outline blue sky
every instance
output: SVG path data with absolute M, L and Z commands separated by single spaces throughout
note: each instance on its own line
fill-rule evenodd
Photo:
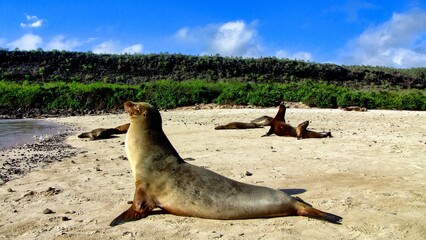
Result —
M 27 50 L 41 48 L 45 50 L 91 51 L 95 53 L 177 53 L 195 55 L 210 55 L 219 54 L 224 56 L 259 57 L 273 56 L 280 58 L 298 59 L 322 63 L 327 62 L 346 65 L 375 65 L 401 68 L 426 67 L 426 0 L 390 0 L 386 1 L 360 0 L 300 0 L 296 1 L 284 0 L 209 0 L 155 0 L 151 1 L 139 0 L 98 0 L 0 0 L 0 47 L 12 50 L 16 48 Z

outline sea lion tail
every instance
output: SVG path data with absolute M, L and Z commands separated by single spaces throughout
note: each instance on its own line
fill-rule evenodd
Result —
M 91 134 L 90 132 L 86 132 L 84 133 L 80 133 L 82 134 L 78 135 L 78 138 L 90 138 L 91 137 L 90 133 Z
M 314 208 L 299 198 L 295 198 L 298 202 L 296 206 L 297 214 L 297 215 L 327 221 L 336 224 L 341 224 L 342 218 L 342 217 L 330 213 L 324 212 Z
M 139 220 L 147 216 L 147 214 L 143 212 L 137 211 L 133 209 L 133 206 L 130 207 L 130 208 L 121 214 L 113 220 L 110 224 L 110 226 L 114 226 L 122 224 L 130 221 L 134 221 Z

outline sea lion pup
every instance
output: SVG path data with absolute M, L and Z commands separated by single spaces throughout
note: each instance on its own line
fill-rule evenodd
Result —
M 162 120 L 159 111 L 148 103 L 141 102 L 137 103 L 127 101 L 124 105 L 131 121 L 130 127 L 126 135 L 125 148 L 134 179 L 135 189 L 134 197 L 131 207 L 113 220 L 109 225 L 112 226 L 141 219 L 149 215 L 154 208 L 158 207 L 169 213 L 182 216 L 188 216 L 212 219 L 240 219 L 273 217 L 295 215 L 305 216 L 324 220 L 334 223 L 340 223 L 341 217 L 318 210 L 301 201 L 290 196 L 282 191 L 269 188 L 242 183 L 235 181 L 204 168 L 189 164 L 181 158 L 166 136 L 162 129 Z
M 271 127 L 267 133 L 261 136 L 262 137 L 269 136 L 273 134 L 280 136 L 295 137 L 299 140 L 305 138 L 317 138 L 332 137 L 331 132 L 316 132 L 307 130 L 308 124 L 309 126 L 309 121 L 305 121 L 300 124 L 295 128 L 290 125 L 285 123 L 285 119 L 286 107 L 284 101 L 282 101 L 279 106 L 279 110 L 274 118 L 271 123 Z
M 80 138 L 90 138 L 90 140 L 95 140 L 111 138 L 113 134 L 123 134 L 127 132 L 129 128 L 130 124 L 131 123 L 129 123 L 122 125 L 118 126 L 115 128 L 98 128 L 93 130 L 89 132 L 85 132 L 77 136 Z

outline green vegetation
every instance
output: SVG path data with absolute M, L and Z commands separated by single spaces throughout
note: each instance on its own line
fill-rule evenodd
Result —
M 119 55 L 115 54 L 98 54 L 79 52 L 53 51 L 8 51 L 0 49 L 0 80 L 19 82 L 27 80 L 32 83 L 41 82 L 55 82 L 59 81 L 87 83 L 99 82 L 128 84 L 132 85 L 164 79 L 176 81 L 195 79 L 201 79 L 211 82 L 228 82 L 232 81 L 258 83 L 288 83 L 301 81 L 307 79 L 326 82 L 339 86 L 347 86 L 357 89 L 371 88 L 394 89 L 424 89 L 426 85 L 426 68 L 397 69 L 382 67 L 360 66 L 341 66 L 334 64 L 323 64 L 270 57 L 260 58 L 247 58 L 212 56 L 194 56 L 178 54 L 136 54 L 132 55 L 126 54 Z
M 10 51 L 0 48 L 0 113 L 10 109 L 75 110 L 110 110 L 121 109 L 125 100 L 146 101 L 162 109 L 167 109 L 203 103 L 234 104 L 265 106 L 275 106 L 283 99 L 287 101 L 300 101 L 312 106 L 331 108 L 357 105 L 371 109 L 391 109 L 426 110 L 426 68 L 398 69 L 367 66 L 341 66 L 333 64 L 322 64 L 270 57 L 264 58 L 245 58 L 213 56 L 193 56 L 177 54 L 149 54 L 121 55 L 58 51 Z
M 135 85 L 100 83 L 59 82 L 39 83 L 0 81 L 0 108 L 8 108 L 12 107 L 21 108 L 56 109 L 104 109 L 108 110 L 121 109 L 123 104 L 126 100 L 141 101 L 146 101 L 162 109 L 167 109 L 203 103 L 232 104 L 248 104 L 260 106 L 275 106 L 280 100 L 293 101 L 300 101 L 312 106 L 327 108 L 343 107 L 356 105 L 370 109 L 389 109 L 426 110 L 426 100 L 425 91 L 416 89 L 395 91 L 389 90 L 357 90 L 347 87 L 338 86 L 326 82 L 308 81 L 291 82 L 286 84 L 278 83 L 252 83 L 228 82 L 214 83 L 203 80 L 173 81 L 167 79 Z

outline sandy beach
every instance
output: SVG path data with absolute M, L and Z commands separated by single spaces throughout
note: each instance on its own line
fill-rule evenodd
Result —
M 125 135 L 106 140 L 92 141 L 77 138 L 78 133 L 100 127 L 114 127 L 128 122 L 128 117 L 124 114 L 54 118 L 46 120 L 65 124 L 72 124 L 74 132 L 63 141 L 65 145 L 74 149 L 69 156 L 45 165 L 17 178 L 0 185 L 0 239 L 423 239 L 426 233 L 426 112 L 379 110 L 370 110 L 366 112 L 346 112 L 339 109 L 306 109 L 288 108 L 286 118 L 287 122 L 294 126 L 305 120 L 310 120 L 309 129 L 317 131 L 332 131 L 333 138 L 299 140 L 277 136 L 259 137 L 268 131 L 268 127 L 248 130 L 213 130 L 216 125 L 237 121 L 247 122 L 263 115 L 274 116 L 278 108 L 252 109 L 205 109 L 197 110 L 189 108 L 179 110 L 161 111 L 164 131 L 182 158 L 191 158 L 189 163 L 207 168 L 228 177 L 242 182 L 284 190 L 291 195 L 299 197 L 317 208 L 343 217 L 342 225 L 337 225 L 303 217 L 286 217 L 263 219 L 235 220 L 211 220 L 178 216 L 162 213 L 151 215 L 144 219 L 110 228 L 109 223 L 129 206 L 128 202 L 133 198 L 133 181 L 124 148 Z M 0 162 L 20 154 L 29 155 L 31 151 L 9 151 L 0 152 Z M 58 152 L 51 152 L 49 156 L 55 157 Z

